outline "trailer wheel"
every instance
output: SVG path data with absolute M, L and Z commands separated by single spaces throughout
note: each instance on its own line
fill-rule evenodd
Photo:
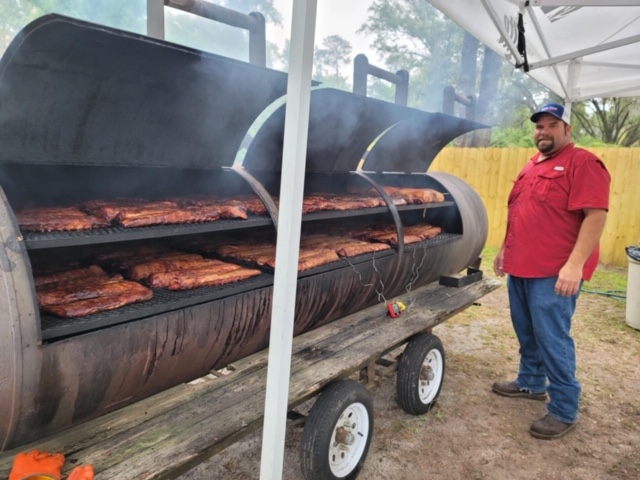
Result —
M 431 334 L 423 333 L 415 336 L 410 340 L 403 354 L 398 366 L 397 377 L 397 394 L 398 402 L 405 412 L 415 415 L 419 415 L 427 413 L 435 403 L 441 389 L 445 370 L 445 356 L 442 343 L 438 337 Z
M 356 478 L 363 465 L 371 442 L 373 426 L 373 400 L 369 391 L 359 383 L 350 380 L 333 383 L 326 387 L 309 412 L 303 433 L 301 445 L 301 467 L 305 480 L 350 479 Z

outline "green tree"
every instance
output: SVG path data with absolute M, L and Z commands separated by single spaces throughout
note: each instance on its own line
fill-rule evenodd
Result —
M 582 108 L 572 108 L 574 132 L 577 126 L 577 134 L 595 139 L 599 139 L 608 144 L 615 144 L 627 147 L 640 144 L 640 108 L 637 98 L 619 97 L 621 98 L 596 98 L 585 102 Z
M 314 54 L 314 78 L 319 81 L 324 85 L 345 90 L 350 90 L 351 88 L 348 78 L 340 73 L 343 67 L 349 65 L 351 58 L 352 47 L 350 43 L 342 37 L 338 35 L 332 35 L 324 39 L 321 46 L 316 48 Z
M 409 105 L 419 108 L 434 111 L 440 111 L 442 104 L 442 90 L 459 74 L 461 49 L 464 32 L 452 22 L 447 20 L 440 12 L 422 0 L 375 0 L 372 4 L 366 21 L 357 32 L 373 37 L 372 47 L 385 59 L 385 68 L 393 72 L 404 69 L 410 72 L 410 88 Z

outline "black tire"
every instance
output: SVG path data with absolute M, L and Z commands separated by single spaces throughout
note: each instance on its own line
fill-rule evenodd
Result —
M 438 337 L 431 334 L 423 333 L 415 336 L 410 340 L 399 362 L 396 382 L 398 402 L 404 411 L 413 415 L 419 415 L 427 413 L 435 403 L 442 387 L 445 370 L 445 355 L 442 343 Z
M 303 432 L 300 455 L 302 472 L 305 480 L 355 479 L 363 466 L 371 442 L 373 427 L 373 400 L 369 391 L 362 385 L 354 381 L 347 380 L 333 383 L 326 387 L 310 410 Z M 342 442 L 336 441 L 337 437 L 342 437 Z

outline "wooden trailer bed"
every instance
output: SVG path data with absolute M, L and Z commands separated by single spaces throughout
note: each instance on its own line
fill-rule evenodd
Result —
M 268 351 L 262 351 L 229 365 L 230 374 L 220 376 L 211 375 L 198 382 L 178 386 L 107 415 L 0 455 L 0 478 L 7 478 L 16 453 L 33 449 L 63 453 L 67 459 L 63 470 L 66 474 L 76 465 L 93 464 L 97 479 L 111 480 L 168 479 L 175 478 L 262 426 L 265 394 Z M 290 410 L 316 395 L 333 380 L 346 378 L 359 371 L 373 373 L 376 361 L 420 332 L 430 332 L 432 328 L 469 306 L 501 285 L 497 280 L 485 278 L 469 285 L 454 287 L 433 283 L 398 298 L 409 307 L 399 318 L 390 318 L 384 305 L 374 306 L 294 338 L 289 399 Z

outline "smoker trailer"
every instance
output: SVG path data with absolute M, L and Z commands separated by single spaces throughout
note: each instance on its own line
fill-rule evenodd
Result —
M 1 295 L 0 354 L 0 451 L 6 451 L 112 412 L 258 352 L 267 346 L 274 272 L 265 269 L 256 277 L 229 285 L 182 291 L 154 289 L 152 300 L 75 318 L 62 318 L 39 310 L 34 279 L 36 272 L 52 272 L 74 262 L 85 265 L 95 252 L 204 239 L 271 237 L 277 227 L 287 74 L 142 36 L 50 14 L 31 23 L 18 34 L 0 61 L 0 235 Z M 393 249 L 339 260 L 300 273 L 297 286 L 295 336 L 326 325 L 476 264 L 487 237 L 487 216 L 481 199 L 464 181 L 444 173 L 426 173 L 436 154 L 455 137 L 484 125 L 437 113 L 429 113 L 333 89 L 312 88 L 305 185 L 305 195 L 317 192 L 336 194 L 362 189 L 375 192 L 387 202 L 383 207 L 310 213 L 303 216 L 303 230 L 386 222 L 394 226 L 398 240 Z M 73 231 L 20 231 L 15 213 L 25 208 L 72 205 L 98 199 L 146 198 L 153 200 L 214 193 L 223 196 L 244 195 L 259 199 L 267 213 L 242 219 L 126 228 L 113 226 Z M 444 203 L 395 206 L 385 187 L 430 188 L 446 194 Z M 442 227 L 442 234 L 417 244 L 405 244 L 402 228 L 422 222 Z

